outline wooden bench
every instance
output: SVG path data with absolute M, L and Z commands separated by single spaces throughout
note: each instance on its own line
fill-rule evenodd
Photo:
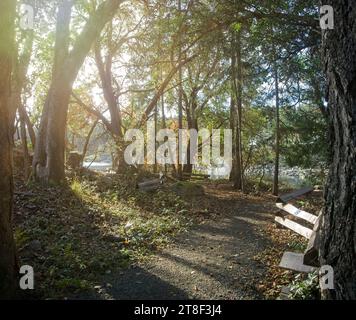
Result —
M 165 180 L 165 176 L 162 174 L 160 174 L 159 178 L 151 179 L 137 184 L 137 187 L 139 190 L 144 192 L 155 191 L 160 188 L 164 184 Z
M 311 187 L 306 187 L 295 191 L 294 192 L 282 195 L 278 198 L 276 202 L 279 203 L 286 203 L 291 200 L 295 199 L 309 193 L 313 192 L 315 190 Z
M 184 172 L 183 175 L 183 179 L 201 180 L 206 180 L 210 178 L 210 175 L 204 174 L 190 173 Z
M 292 216 L 297 220 L 306 222 L 305 224 L 311 225 L 310 228 L 286 217 L 275 216 L 275 221 L 279 224 L 287 228 L 308 239 L 309 241 L 307 248 L 304 254 L 289 252 L 285 252 L 279 265 L 282 268 L 299 272 L 305 272 L 307 273 L 315 271 L 317 267 L 319 267 L 318 257 L 319 245 L 319 229 L 321 213 L 317 216 L 299 209 L 292 205 L 287 203 L 289 201 L 300 197 L 313 191 L 313 188 L 305 188 L 283 195 L 278 198 L 276 202 L 276 206 L 285 213 L 286 213 Z

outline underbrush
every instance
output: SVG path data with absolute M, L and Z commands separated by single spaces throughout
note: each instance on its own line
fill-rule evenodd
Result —
M 90 296 L 101 277 L 107 274 L 114 273 L 147 256 L 158 247 L 167 243 L 173 236 L 189 227 L 195 218 L 188 216 L 187 203 L 175 193 L 168 190 L 151 193 L 142 193 L 136 190 L 136 180 L 133 176 L 115 175 L 111 176 L 86 172 L 84 175 L 68 178 L 67 185 L 46 187 L 36 184 L 26 185 L 16 182 L 15 236 L 21 265 L 28 264 L 34 268 L 36 297 L 47 298 L 72 298 Z
M 268 193 L 272 192 L 273 184 L 273 178 L 267 176 L 262 179 L 261 178 L 261 177 L 250 175 L 245 178 L 245 185 L 246 191 L 251 192 L 259 192 L 263 193 L 268 192 Z M 290 181 L 286 179 L 280 178 L 279 181 L 279 187 L 280 191 L 286 191 L 295 189 L 295 187 Z

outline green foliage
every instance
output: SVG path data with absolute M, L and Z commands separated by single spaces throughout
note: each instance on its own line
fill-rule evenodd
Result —
M 313 300 L 319 297 L 319 289 L 318 276 L 317 272 L 315 272 L 307 275 L 306 279 L 302 279 L 302 275 L 298 274 L 295 278 L 290 287 L 290 298 L 297 300 Z
M 242 28 L 242 23 L 234 23 L 232 26 L 232 27 L 235 32 L 239 32 Z
M 288 243 L 288 248 L 293 251 L 302 252 L 304 252 L 306 250 L 307 244 L 305 242 L 297 241 L 292 241 Z
M 284 130 L 283 153 L 287 164 L 292 167 L 297 166 L 304 168 L 316 168 L 325 167 L 327 164 L 327 126 L 326 119 L 322 117 L 319 110 L 309 106 L 304 106 L 299 108 L 289 108 L 285 109 L 285 116 L 286 126 Z
M 25 244 L 29 242 L 29 237 L 25 230 L 22 230 L 18 228 L 16 228 L 14 232 L 14 237 L 16 245 L 19 248 L 23 247 Z

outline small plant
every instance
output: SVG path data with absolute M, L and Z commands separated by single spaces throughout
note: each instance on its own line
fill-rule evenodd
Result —
M 290 288 L 290 293 L 289 297 L 292 299 L 297 300 L 314 300 L 318 298 L 319 293 L 319 289 L 318 276 L 317 272 L 314 272 L 307 275 L 306 279 L 302 279 L 302 275 L 298 274 L 293 281 Z
M 307 246 L 308 245 L 304 242 L 296 241 L 292 241 L 288 243 L 288 244 L 289 249 L 300 252 L 306 251 L 305 250 Z
M 29 237 L 24 230 L 17 228 L 14 233 L 14 237 L 17 247 L 19 247 L 19 248 L 23 246 L 29 241 Z
M 84 193 L 83 187 L 79 180 L 75 179 L 74 179 L 71 184 L 70 187 L 73 192 L 78 198 L 82 198 L 82 197 Z

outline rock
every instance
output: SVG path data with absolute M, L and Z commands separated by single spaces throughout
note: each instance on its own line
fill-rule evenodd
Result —
M 42 248 L 41 244 L 39 240 L 34 240 L 30 242 L 28 246 L 28 248 L 32 251 L 41 251 L 42 249 Z

